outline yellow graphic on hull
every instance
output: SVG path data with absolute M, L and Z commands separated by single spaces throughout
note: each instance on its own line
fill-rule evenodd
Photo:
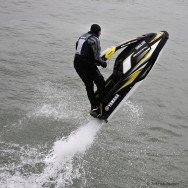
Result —
M 116 93 L 123 89 L 124 88 L 132 83 L 133 83 L 133 82 L 137 77 L 140 73 L 142 71 L 139 70 L 135 72 L 129 77 L 128 81 L 125 82 L 125 83 Z
M 107 84 L 104 86 L 106 87 L 111 83 L 115 84 L 113 83 L 115 82 L 111 79 L 112 80 L 109 80 Z
M 163 32 L 160 32 L 160 33 L 156 35 L 154 39 L 150 42 L 150 44 L 160 38 L 163 34 Z
M 102 116 L 102 103 L 100 103 L 100 116 Z

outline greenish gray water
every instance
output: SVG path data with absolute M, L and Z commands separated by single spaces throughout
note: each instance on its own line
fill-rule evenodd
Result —
M 187 58 L 188 54 L 188 15 L 187 11 L 188 2 L 183 0 L 144 0 L 79 0 L 75 1 L 61 0 L 52 1 L 48 0 L 1 0 L 0 5 L 0 187 L 73 187 L 109 188 L 120 187 L 127 188 L 148 187 L 161 188 L 165 187 L 182 188 L 188 187 L 188 102 L 187 98 L 188 94 Z M 91 119 L 88 113 L 89 105 L 83 85 L 73 68 L 73 59 L 76 41 L 79 35 L 87 31 L 92 23 L 99 23 L 102 28 L 101 43 L 103 49 L 120 42 L 146 33 L 168 30 L 170 37 L 157 63 L 145 81 L 117 113 L 107 125 Z M 113 61 L 110 61 L 107 69 L 100 70 L 107 79 L 113 67 Z

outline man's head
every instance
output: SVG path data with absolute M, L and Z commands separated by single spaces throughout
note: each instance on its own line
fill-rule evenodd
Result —
M 92 31 L 95 35 L 99 37 L 101 33 L 101 28 L 98 24 L 94 24 L 92 25 L 91 26 L 90 31 Z

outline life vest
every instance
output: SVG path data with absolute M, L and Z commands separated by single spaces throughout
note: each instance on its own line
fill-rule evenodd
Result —
M 75 54 L 87 57 L 89 57 L 91 52 L 90 53 L 90 48 L 88 43 L 87 40 L 93 35 L 89 33 L 86 33 L 84 34 L 79 38 L 77 43 L 76 52 Z

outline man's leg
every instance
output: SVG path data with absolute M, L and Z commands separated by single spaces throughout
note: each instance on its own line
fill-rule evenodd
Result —
M 82 80 L 84 82 L 87 93 L 87 95 L 91 105 L 91 110 L 96 108 L 97 107 L 97 103 L 94 93 L 94 88 L 93 79 L 91 74 L 88 74 L 88 72 L 81 66 L 75 66 L 76 71 Z
M 99 71 L 98 69 L 97 72 L 97 73 L 94 79 L 94 83 L 96 84 L 99 95 L 99 101 L 102 96 L 105 86 L 105 82 L 104 78 L 100 72 Z
M 96 99 L 94 93 L 94 85 L 92 80 L 88 80 L 84 82 L 86 87 L 87 95 L 91 105 L 91 110 L 94 109 L 96 109 L 98 107 Z

